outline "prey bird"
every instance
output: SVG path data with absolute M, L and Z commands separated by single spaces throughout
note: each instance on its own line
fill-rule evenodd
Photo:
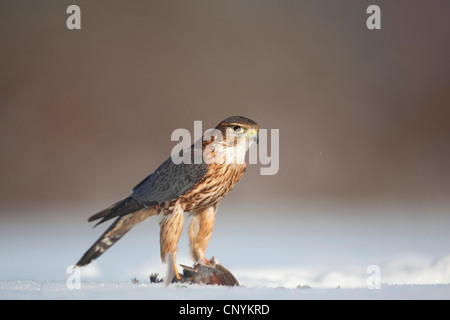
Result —
M 153 216 L 159 216 L 160 234 L 160 253 L 162 261 L 168 264 L 168 272 L 166 276 L 166 282 L 170 282 L 175 279 L 180 279 L 176 264 L 176 256 L 178 243 L 183 227 L 185 211 L 193 217 L 188 230 L 188 234 L 190 242 L 190 253 L 195 263 L 205 264 L 209 262 L 205 257 L 205 251 L 212 235 L 216 211 L 219 203 L 241 178 L 246 170 L 245 156 L 250 144 L 254 141 L 258 142 L 258 127 L 257 123 L 245 117 L 239 116 L 233 116 L 222 121 L 212 130 L 205 132 L 200 143 L 195 143 L 187 150 L 180 151 L 182 153 L 190 151 L 191 161 L 175 161 L 170 157 L 132 190 L 131 195 L 90 217 L 88 221 L 100 220 L 97 225 L 111 219 L 116 219 L 100 237 L 86 252 L 76 264 L 81 267 L 87 265 L 101 255 L 137 224 Z

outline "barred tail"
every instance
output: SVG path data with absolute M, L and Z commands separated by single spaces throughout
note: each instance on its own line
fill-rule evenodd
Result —
M 158 214 L 154 208 L 146 208 L 133 213 L 118 217 L 112 224 L 86 252 L 82 257 L 76 264 L 78 266 L 84 266 L 88 264 L 100 256 L 137 224 L 143 221 L 149 217 Z

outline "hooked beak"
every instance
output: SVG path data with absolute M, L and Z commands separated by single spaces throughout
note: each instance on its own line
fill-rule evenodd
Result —
M 247 132 L 247 138 L 249 141 L 253 141 L 257 143 L 259 143 L 259 140 L 258 133 L 257 129 L 252 129 Z

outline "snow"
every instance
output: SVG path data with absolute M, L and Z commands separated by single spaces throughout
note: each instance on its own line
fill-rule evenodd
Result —
M 450 217 L 447 205 L 380 206 L 354 205 L 288 205 L 283 207 L 267 204 L 256 207 L 239 204 L 233 206 L 222 205 L 217 216 L 215 230 L 206 254 L 213 255 L 236 276 L 242 286 L 230 288 L 217 286 L 181 285 L 175 284 L 167 287 L 149 282 L 149 275 L 156 272 L 163 276 L 167 267 L 159 260 L 158 224 L 156 220 L 150 220 L 136 227 L 94 263 L 82 269 L 79 278 L 80 289 L 70 289 L 66 282 L 76 276 L 71 267 L 107 226 L 93 228 L 84 221 L 97 207 L 82 208 L 0 209 L 4 214 L 0 226 L 0 299 L 257 299 L 450 299 Z M 181 237 L 177 263 L 191 265 L 186 234 Z M 370 289 L 375 283 L 381 283 L 381 289 Z M 139 283 L 132 283 L 131 278 L 137 278 Z
M 317 289 L 311 288 L 303 289 L 297 288 L 291 289 L 285 288 L 249 287 L 245 286 L 235 287 L 187 285 L 174 285 L 167 287 L 161 284 L 142 283 L 134 284 L 130 282 L 85 282 L 80 289 L 69 290 L 65 282 L 22 280 L 18 281 L 0 281 L 0 299 L 99 299 L 103 300 L 110 299 L 137 299 L 166 300 L 170 299 L 183 300 L 261 300 L 336 299 L 450 299 L 450 285 L 384 285 L 379 289 L 355 288 L 351 289 L 339 288 Z

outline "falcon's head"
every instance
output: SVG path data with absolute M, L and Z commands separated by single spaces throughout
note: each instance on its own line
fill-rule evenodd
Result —
M 227 163 L 241 163 L 245 162 L 245 155 L 251 143 L 258 142 L 258 124 L 251 119 L 241 116 L 233 116 L 222 121 L 209 133 L 211 136 L 207 140 L 215 142 L 209 146 L 214 148 L 213 155 L 219 158 L 224 158 Z
M 226 119 L 222 121 L 214 128 L 218 130 L 222 133 L 223 139 L 226 143 L 226 147 L 235 147 L 239 145 L 244 143 L 248 146 L 248 142 L 251 141 L 258 142 L 258 124 L 252 120 L 248 118 L 241 116 L 234 116 Z

